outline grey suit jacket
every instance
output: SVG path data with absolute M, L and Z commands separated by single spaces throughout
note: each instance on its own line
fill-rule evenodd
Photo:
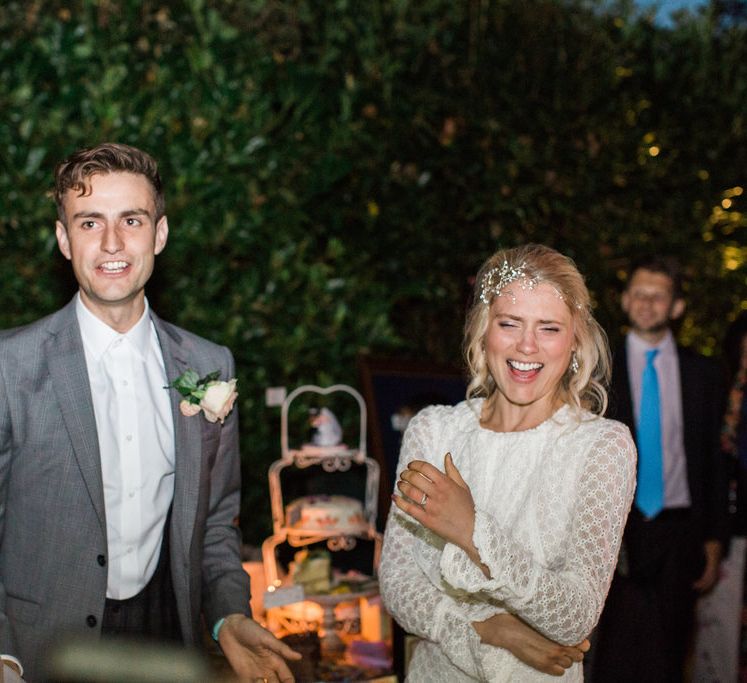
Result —
M 51 644 L 68 633 L 99 633 L 104 608 L 107 580 L 107 536 L 98 438 L 82 342 L 73 301 L 61 310 L 30 325 L 0 333 L 0 653 L 19 657 L 30 681 L 37 675 Z M 223 425 L 208 423 L 202 415 L 183 417 L 178 408 L 179 394 L 170 389 L 175 435 L 175 485 L 171 524 L 171 569 L 184 642 L 198 645 L 202 636 L 201 614 L 210 627 L 221 617 L 233 612 L 249 613 L 249 581 L 240 564 L 238 531 L 233 522 L 238 514 L 240 498 L 240 473 L 237 412 L 233 411 Z M 153 316 L 169 380 L 191 367 L 202 376 L 219 369 L 224 380 L 234 376 L 234 361 L 229 351 Z

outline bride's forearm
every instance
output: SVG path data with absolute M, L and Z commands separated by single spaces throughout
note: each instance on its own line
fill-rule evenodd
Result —
M 508 613 L 499 613 L 481 622 L 473 622 L 472 624 L 483 643 L 507 650 L 517 658 L 538 671 L 559 676 L 575 662 L 583 661 L 584 653 L 590 648 L 588 639 L 574 646 L 561 645 L 547 638 L 535 630 L 515 615 Z

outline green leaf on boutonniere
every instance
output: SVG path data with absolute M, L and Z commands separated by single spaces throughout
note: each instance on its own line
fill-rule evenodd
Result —
M 213 371 L 198 381 L 197 385 L 205 385 L 211 382 L 219 379 L 220 375 L 220 371 Z
M 207 390 L 209 383 L 216 381 L 220 376 L 220 371 L 214 371 L 201 378 L 197 372 L 192 369 L 188 369 L 169 384 L 166 388 L 174 388 L 189 402 L 196 405 L 200 403 Z
M 194 390 L 197 388 L 199 381 L 199 377 L 198 373 L 191 369 L 188 369 L 169 384 L 166 388 L 174 388 L 184 397 L 189 398 Z

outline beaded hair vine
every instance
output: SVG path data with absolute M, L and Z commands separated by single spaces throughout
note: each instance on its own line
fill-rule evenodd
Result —
M 511 266 L 505 258 L 501 265 L 491 269 L 483 275 L 480 287 L 480 299 L 484 304 L 489 305 L 491 301 L 491 295 L 499 297 L 505 294 L 511 297 L 512 303 L 516 303 L 515 295 L 510 289 L 506 289 L 512 282 L 518 282 L 521 289 L 527 291 L 533 291 L 542 280 L 537 276 L 528 277 L 526 261 L 517 266 Z M 564 296 L 557 288 L 553 286 L 556 295 L 561 301 L 565 300 Z M 581 303 L 576 303 L 574 308 L 582 309 Z
M 540 280 L 536 277 L 528 277 L 526 270 L 526 263 L 522 263 L 515 267 L 510 266 L 507 260 L 504 259 L 502 265 L 491 269 L 482 276 L 480 298 L 485 305 L 490 304 L 491 299 L 491 295 L 497 296 L 501 296 L 505 288 L 510 284 L 514 282 L 519 281 L 521 289 L 532 291 L 538 284 Z M 505 293 L 510 295 L 515 303 L 515 296 L 509 292 Z

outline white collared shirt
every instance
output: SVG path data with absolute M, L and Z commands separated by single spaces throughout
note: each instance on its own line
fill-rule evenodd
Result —
M 144 588 L 154 573 L 158 562 L 166 517 L 173 498 L 175 453 L 173 421 L 169 393 L 164 387 L 168 384 L 162 353 L 146 300 L 142 317 L 127 333 L 121 334 L 107 325 L 88 310 L 78 294 L 76 312 L 82 335 L 98 434 L 104 492 L 108 539 L 107 566 L 108 572 L 107 597 L 120 600 L 134 596 Z
M 634 332 L 628 334 L 626 344 L 628 371 L 636 425 L 639 420 L 642 385 L 642 376 L 646 363 L 646 351 L 656 348 L 660 351 L 653 361 L 659 380 L 662 440 L 662 451 L 664 482 L 664 508 L 689 507 L 691 503 L 687 475 L 687 465 L 684 446 L 684 430 L 681 383 L 677 348 L 672 332 L 668 331 L 658 345 L 651 345 Z

